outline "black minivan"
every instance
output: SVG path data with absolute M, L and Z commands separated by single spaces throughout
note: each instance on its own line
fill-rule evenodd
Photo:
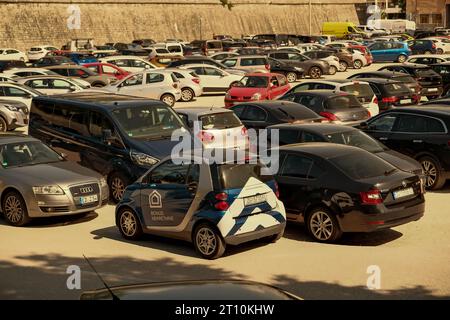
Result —
M 59 152 L 64 153 L 68 160 L 75 161 L 100 173 L 106 177 L 110 188 L 110 193 L 113 201 L 119 202 L 126 187 L 138 178 L 161 159 L 170 155 L 173 148 L 179 141 L 171 141 L 172 132 L 177 129 L 186 130 L 185 126 L 177 114 L 169 107 L 160 101 L 123 95 L 90 92 L 48 96 L 40 96 L 33 99 L 30 114 L 29 135 L 39 139 Z

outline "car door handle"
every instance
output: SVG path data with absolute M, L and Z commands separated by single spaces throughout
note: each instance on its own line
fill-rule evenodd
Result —
M 423 140 L 413 140 L 413 143 L 423 143 Z

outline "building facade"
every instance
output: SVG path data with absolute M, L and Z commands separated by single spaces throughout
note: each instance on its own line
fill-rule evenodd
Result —
M 407 0 L 406 10 L 407 14 L 407 18 L 416 22 L 417 28 L 422 29 L 433 29 L 437 27 L 446 27 L 450 28 L 450 0 Z

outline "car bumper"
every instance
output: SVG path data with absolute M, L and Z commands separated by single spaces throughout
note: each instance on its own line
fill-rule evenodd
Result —
M 416 221 L 423 217 L 425 209 L 425 202 L 422 195 L 413 201 L 408 201 L 408 203 L 403 206 L 398 206 L 394 209 L 388 209 L 383 205 L 372 207 L 373 211 L 378 211 L 378 213 L 366 213 L 359 211 L 353 211 L 338 217 L 340 226 L 343 232 L 372 232 L 390 228 L 405 224 L 414 221 Z
M 443 88 L 441 87 L 422 87 L 421 94 L 421 96 L 441 96 L 443 92 Z
M 286 222 L 277 225 L 262 229 L 255 231 L 245 233 L 226 237 L 224 239 L 227 244 L 234 245 L 238 245 L 247 242 L 267 237 L 278 234 L 284 232 L 285 226 L 286 226 Z

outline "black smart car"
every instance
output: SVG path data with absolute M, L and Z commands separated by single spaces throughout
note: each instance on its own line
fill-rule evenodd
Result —
M 318 242 L 336 242 L 344 232 L 371 232 L 393 227 L 418 220 L 423 216 L 425 207 L 424 190 L 420 178 L 416 175 L 399 170 L 387 162 L 367 151 L 355 147 L 326 143 L 312 143 L 282 146 L 278 149 L 280 162 L 279 170 L 275 178 L 279 185 L 280 199 L 285 205 L 288 221 L 305 222 L 308 233 Z
M 448 106 L 430 105 L 420 107 L 411 107 L 395 109 L 387 111 L 371 119 L 366 123 L 361 124 L 360 128 L 364 131 L 390 148 L 413 158 L 419 161 L 423 168 L 425 176 L 425 186 L 429 189 L 435 190 L 443 187 L 447 179 L 450 179 L 450 134 L 448 128 L 450 128 L 450 111 Z

